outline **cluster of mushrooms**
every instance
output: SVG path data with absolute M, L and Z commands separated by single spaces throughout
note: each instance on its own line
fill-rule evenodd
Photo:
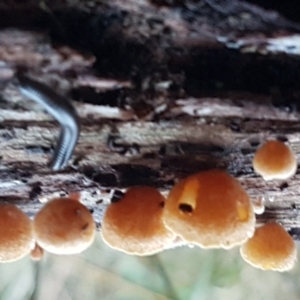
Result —
M 95 224 L 91 213 L 85 206 L 78 201 L 79 197 L 61 198 L 50 200 L 36 215 L 33 221 L 23 212 L 13 204 L 5 203 L 0 203 L 0 262 L 9 262 L 17 260 L 30 253 L 33 260 L 40 260 L 45 250 L 52 253 L 59 254 L 74 254 L 79 253 L 86 249 L 93 243 L 96 230 Z
M 103 240 L 112 248 L 134 255 L 150 255 L 181 245 L 196 245 L 202 248 L 218 248 L 229 249 L 235 246 L 240 246 L 240 253 L 244 260 L 255 267 L 266 270 L 285 271 L 290 270 L 295 264 L 297 253 L 294 241 L 281 225 L 273 222 L 256 228 L 255 213 L 261 212 L 261 207 L 255 207 L 241 184 L 234 178 L 223 170 L 209 170 L 194 174 L 178 182 L 171 190 L 167 199 L 155 188 L 144 186 L 138 186 L 130 188 L 117 201 L 113 201 L 108 207 L 103 218 L 101 233 Z M 0 204 L 0 262 L 7 262 L 16 260 L 31 252 L 32 259 L 41 259 L 44 250 L 56 254 L 72 254 L 79 253 L 88 248 L 93 242 L 96 230 L 93 218 L 89 210 L 81 204 L 78 197 L 54 199 L 45 204 L 32 221 L 22 211 L 12 204 Z M 297 167 L 297 161 L 289 147 L 280 141 L 270 140 L 260 147 L 255 154 L 253 162 L 254 170 L 266 180 L 287 179 L 295 174 Z
M 291 270 L 296 261 L 297 251 L 294 241 L 282 226 L 273 222 L 256 228 L 255 213 L 263 213 L 263 205 L 254 205 L 240 183 L 225 171 L 219 170 L 209 170 L 194 174 L 177 183 L 171 190 L 166 200 L 156 189 L 149 187 L 131 187 L 120 200 L 110 205 L 107 209 L 103 221 L 101 233 L 104 241 L 113 248 L 134 255 L 150 255 L 180 245 L 195 245 L 205 249 L 214 248 L 229 249 L 240 245 L 240 253 L 244 260 L 253 266 L 264 270 L 285 271 Z M 257 150 L 253 162 L 254 170 L 266 180 L 286 179 L 295 174 L 297 167 L 297 161 L 291 149 L 280 141 L 270 140 Z

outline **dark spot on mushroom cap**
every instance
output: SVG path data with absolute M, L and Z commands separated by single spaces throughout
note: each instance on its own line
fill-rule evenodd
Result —
M 82 226 L 82 230 L 84 230 L 88 228 L 89 224 L 87 223 Z
M 163 200 L 162 202 L 159 203 L 159 206 L 163 208 L 165 204 Z
M 182 203 L 181 204 L 180 203 L 178 207 L 179 209 L 179 210 L 185 213 L 192 213 L 193 211 L 193 209 L 191 205 Z

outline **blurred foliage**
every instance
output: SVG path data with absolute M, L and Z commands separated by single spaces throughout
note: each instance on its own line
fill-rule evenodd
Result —
M 300 299 L 300 265 L 296 266 L 294 270 L 285 273 L 267 272 L 256 269 L 246 264 L 241 258 L 237 248 L 229 251 L 221 250 L 203 250 L 196 247 L 192 248 L 184 247 L 166 251 L 158 255 L 147 257 L 136 257 L 127 255 L 108 248 L 98 237 L 93 246 L 80 255 L 68 256 L 60 256 L 48 254 L 39 262 L 31 261 L 29 257 L 13 263 L 0 265 L 0 300 L 80 300 L 84 299 L 123 300 L 213 300 L 221 300 L 226 299 L 235 300 L 286 299 L 293 300 Z

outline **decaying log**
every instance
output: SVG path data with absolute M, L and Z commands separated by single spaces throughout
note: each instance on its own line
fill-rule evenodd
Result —
M 257 221 L 278 220 L 298 239 L 300 200 L 300 171 L 291 180 L 266 182 L 253 172 L 251 161 L 257 146 L 270 137 L 287 141 L 300 159 L 300 130 L 298 106 L 300 95 L 300 34 L 300 24 L 285 18 L 279 14 L 245 2 L 235 1 L 162 1 L 114 1 L 64 2 L 48 1 L 47 6 L 40 6 L 40 1 L 20 4 L 11 3 L 0 7 L 0 200 L 13 202 L 21 206 L 29 215 L 33 215 L 48 198 L 73 192 L 82 192 L 83 200 L 93 212 L 96 222 L 100 227 L 103 210 L 113 195 L 114 190 L 141 184 L 155 186 L 165 193 L 180 179 L 194 172 L 214 168 L 225 169 L 240 180 L 254 201 L 263 196 L 267 210 Z M 15 70 L 21 70 L 73 100 L 81 121 L 81 134 L 73 156 L 67 168 L 58 172 L 53 172 L 46 166 L 56 142 L 59 128 L 55 121 L 35 104 L 21 96 L 14 80 Z

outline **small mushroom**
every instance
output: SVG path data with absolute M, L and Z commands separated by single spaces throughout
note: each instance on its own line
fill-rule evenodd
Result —
M 260 197 L 261 196 L 257 197 L 258 198 L 252 200 L 253 207 L 254 211 L 254 213 L 259 215 L 264 213 L 265 209 L 265 205 L 264 202 L 265 201 L 264 197 Z
M 176 184 L 171 190 L 166 202 L 163 217 L 166 226 L 188 243 L 195 244 L 204 248 L 223 248 L 227 249 L 244 242 L 253 235 L 255 220 L 252 204 L 246 192 L 237 180 L 225 172 L 220 170 L 212 170 L 202 172 L 192 175 Z
M 162 219 L 162 215 L 165 199 L 155 188 L 143 186 L 140 186 L 131 188 L 117 201 L 110 204 L 105 213 L 102 224 L 102 229 L 101 233 L 104 241 L 111 247 L 129 254 L 140 255 L 151 255 L 161 251 L 170 245 L 175 240 L 175 235 L 165 228 Z
M 256 173 L 262 176 L 265 180 L 282 179 L 286 179 L 292 176 L 296 173 L 297 167 L 297 161 L 294 154 L 290 148 L 281 141 L 273 140 L 269 140 L 260 147 L 256 152 L 254 156 L 253 163 L 253 167 Z
M 9 262 L 17 260 L 29 253 L 33 245 L 32 223 L 28 216 L 19 209 L 15 205 L 6 203 L 1 203 L 0 206 L 0 262 Z
M 47 203 L 36 215 L 33 224 L 34 237 L 39 245 L 46 251 L 57 254 L 73 254 L 82 252 L 90 246 L 94 239 L 96 229 L 93 218 L 89 210 L 79 202 L 72 199 L 64 198 L 58 198 Z
M 44 249 L 40 247 L 36 242 L 35 245 L 33 249 L 31 250 L 30 255 L 31 259 L 35 261 L 39 261 L 43 258 L 44 254 Z
M 281 225 L 274 223 L 268 223 L 256 229 L 254 236 L 250 239 L 241 247 L 240 252 L 244 260 L 253 266 L 265 270 L 271 270 L 283 272 L 292 269 L 296 261 L 297 253 L 296 246 L 292 238 Z

